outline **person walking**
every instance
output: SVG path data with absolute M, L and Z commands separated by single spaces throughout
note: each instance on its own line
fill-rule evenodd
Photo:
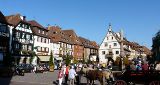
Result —
M 65 84 L 67 84 L 69 71 L 69 66 L 67 64 L 65 71 L 66 69 L 65 74 Z
M 77 76 L 76 77 L 77 85 L 80 85 L 81 81 L 81 73 L 80 72 L 82 67 L 79 63 L 76 69 Z
M 62 85 L 63 75 L 63 69 L 61 69 L 63 68 L 59 69 L 58 76 L 59 84 L 57 85 Z
M 74 66 L 71 66 L 71 69 L 69 71 L 69 76 L 70 82 L 69 80 L 69 85 L 74 85 L 74 80 L 76 75 L 77 75 L 75 71 Z

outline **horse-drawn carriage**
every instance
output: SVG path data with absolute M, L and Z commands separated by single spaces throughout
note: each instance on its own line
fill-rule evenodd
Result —
M 121 80 L 122 81 L 123 79 L 123 83 L 124 81 L 127 85 L 132 84 L 139 83 L 145 85 L 160 85 L 160 71 L 132 71 L 128 70 L 130 71 L 126 71 L 120 75 L 116 76 L 115 76 L 117 80 Z M 158 84 L 153 84 L 156 83 Z
M 103 69 L 97 69 L 93 68 L 83 67 L 81 73 L 81 74 L 87 78 L 87 83 L 90 83 L 92 85 L 93 84 L 94 85 L 94 80 L 99 80 L 100 84 L 102 85 L 106 85 L 110 82 L 108 81 L 114 81 L 113 75 L 111 71 L 109 69 L 103 70 L 105 69 L 101 70 Z
M 94 84 L 94 80 L 99 80 L 100 84 L 103 85 L 129 85 L 139 84 L 148 85 L 160 85 L 160 71 L 155 71 L 151 70 L 147 71 L 135 71 L 127 70 L 123 72 L 119 71 L 115 72 L 113 72 L 109 70 L 101 70 L 89 68 L 85 68 L 83 67 L 82 71 L 82 75 L 83 73 L 85 77 L 86 75 L 87 81 L 87 83 Z M 110 83 L 111 80 L 111 84 Z

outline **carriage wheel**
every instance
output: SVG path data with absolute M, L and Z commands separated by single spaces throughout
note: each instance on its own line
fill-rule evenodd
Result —
M 160 85 L 160 81 L 153 81 L 148 85 Z
M 126 85 L 128 84 L 124 81 L 122 80 L 118 80 L 113 84 L 116 85 Z

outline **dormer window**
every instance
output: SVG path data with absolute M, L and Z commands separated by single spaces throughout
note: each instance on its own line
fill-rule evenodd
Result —
M 53 34 L 56 34 L 58 32 L 53 32 Z

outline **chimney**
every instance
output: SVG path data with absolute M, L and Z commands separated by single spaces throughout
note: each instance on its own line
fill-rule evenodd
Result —
M 26 21 L 26 16 L 23 16 L 23 20 Z

